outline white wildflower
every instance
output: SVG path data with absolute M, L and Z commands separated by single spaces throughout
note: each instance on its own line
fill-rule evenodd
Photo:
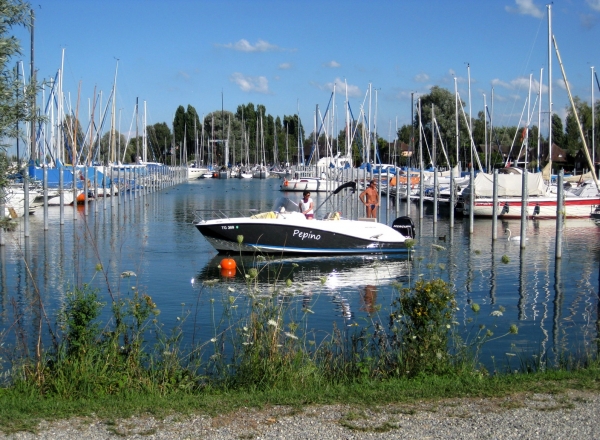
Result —
M 218 340 L 216 338 L 211 338 L 210 342 L 214 343 Z
M 503 314 L 500 310 L 496 310 L 491 312 L 490 316 L 498 317 L 503 316 Z
M 235 289 L 232 287 L 228 287 L 228 290 L 231 292 L 235 292 Z
M 267 324 L 274 327 L 277 327 L 277 322 L 271 319 L 271 320 L 268 321 Z
M 286 331 L 285 335 L 290 338 L 293 339 L 297 339 L 299 338 L 295 335 L 291 333 L 287 332 Z

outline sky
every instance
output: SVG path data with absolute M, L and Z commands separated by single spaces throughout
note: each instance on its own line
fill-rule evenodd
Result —
M 548 113 L 548 12 L 546 4 L 533 0 L 369 0 L 293 0 L 34 0 L 31 4 L 35 12 L 34 55 L 38 80 L 54 78 L 60 69 L 64 53 L 63 90 L 74 114 L 79 97 L 79 113 L 81 122 L 89 121 L 89 108 L 95 94 L 102 93 L 103 107 L 112 89 L 116 70 L 116 105 L 120 132 L 133 130 L 136 99 L 148 125 L 163 122 L 171 125 L 177 107 L 192 105 L 200 116 L 222 109 L 235 112 L 239 104 L 262 104 L 272 116 L 299 114 L 307 132 L 313 131 L 316 106 L 323 117 L 335 87 L 333 111 L 336 132 L 343 129 L 346 95 L 355 118 L 362 110 L 371 117 L 372 129 L 385 139 L 393 140 L 396 128 L 411 122 L 411 94 L 415 101 L 436 85 L 454 92 L 455 82 L 468 115 L 484 110 L 484 101 L 493 113 L 494 125 L 518 125 L 531 85 L 531 114 L 542 72 L 542 128 Z M 590 103 L 592 96 L 592 68 L 600 70 L 600 0 L 554 0 L 551 7 L 552 25 L 572 94 Z M 564 117 L 569 100 L 554 49 L 552 55 L 553 111 Z M 28 78 L 30 69 L 30 35 L 25 29 L 14 29 L 23 46 L 22 62 Z M 600 97 L 597 87 L 593 98 Z M 533 120 L 537 126 L 537 109 Z

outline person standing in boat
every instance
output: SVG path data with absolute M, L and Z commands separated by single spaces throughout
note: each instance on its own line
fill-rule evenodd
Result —
M 366 208 L 366 214 L 367 218 L 376 218 L 377 210 L 378 205 L 379 207 L 379 195 L 377 189 L 376 183 L 373 179 L 367 188 L 360 194 L 359 198 Z
M 314 204 L 312 198 L 310 198 L 310 192 L 305 190 L 303 193 L 303 197 L 299 204 L 300 211 L 304 214 L 307 219 L 314 219 Z

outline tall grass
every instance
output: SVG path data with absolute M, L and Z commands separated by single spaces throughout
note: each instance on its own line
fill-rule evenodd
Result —
M 159 310 L 151 297 L 134 287 L 117 295 L 107 286 L 108 296 L 86 283 L 71 289 L 57 316 L 44 318 L 46 326 L 38 325 L 40 335 L 45 327 L 50 337 L 38 337 L 33 355 L 27 348 L 22 327 L 16 323 L 13 347 L 4 343 L 3 354 L 11 353 L 7 387 L 27 395 L 56 396 L 65 399 L 88 399 L 107 396 L 193 394 L 209 391 L 323 390 L 333 386 L 377 382 L 406 378 L 452 376 L 481 377 L 489 374 L 478 360 L 484 344 L 518 333 L 516 325 L 497 335 L 483 326 L 475 326 L 480 307 L 473 303 L 468 311 L 474 323 L 473 332 L 464 337 L 459 334 L 456 320 L 457 304 L 452 287 L 437 276 L 437 270 L 443 270 L 442 265 L 429 264 L 423 269 L 420 260 L 414 260 L 417 278 L 409 280 L 408 285 L 394 284 L 394 297 L 389 310 L 376 310 L 360 325 L 338 327 L 334 322 L 330 330 L 313 331 L 310 322 L 314 304 L 296 302 L 294 283 L 272 264 L 239 269 L 247 287 L 242 294 L 219 280 L 205 280 L 202 290 L 213 295 L 210 301 L 212 333 L 208 339 L 198 340 L 196 334 L 186 336 L 184 322 L 195 317 L 184 313 L 175 327 L 166 332 L 160 321 Z M 257 282 L 262 270 L 269 271 L 269 288 Z M 540 370 L 540 365 L 524 360 L 523 371 Z M 135 273 L 126 271 L 121 276 L 129 279 Z M 429 279 L 424 278 L 421 269 L 429 270 Z M 101 266 L 95 268 L 108 279 Z M 50 342 L 46 347 L 41 342 L 42 338 Z M 503 309 L 493 312 L 500 317 Z
M 12 359 L 12 386 L 24 392 L 70 399 L 137 393 L 165 395 L 176 391 L 190 393 L 208 389 L 261 391 L 277 389 L 288 390 L 314 389 L 331 385 L 416 376 L 453 374 L 464 367 L 465 350 L 459 349 L 452 329 L 456 302 L 449 285 L 440 279 L 418 280 L 410 287 L 396 287 L 396 297 L 389 311 L 377 314 L 363 326 L 340 328 L 334 325 L 328 333 L 316 334 L 309 325 L 312 304 L 304 304 L 303 308 L 292 307 L 293 283 L 285 279 L 266 292 L 258 289 L 258 270 L 270 270 L 264 265 L 264 269 L 247 269 L 247 294 L 237 294 L 220 282 L 208 281 L 204 287 L 222 300 L 222 311 L 220 317 L 213 313 L 213 336 L 207 340 L 194 342 L 193 346 L 184 346 L 183 322 L 167 333 L 160 324 L 157 306 L 150 297 L 133 288 L 127 297 L 120 297 L 109 304 L 100 301 L 100 292 L 86 285 L 72 289 L 56 318 L 53 344 L 43 351 L 40 358 L 25 356 Z M 108 322 L 100 322 L 106 307 L 111 307 Z M 471 369 L 478 370 L 477 362 L 471 362 Z M 210 304 L 216 310 L 214 298 Z

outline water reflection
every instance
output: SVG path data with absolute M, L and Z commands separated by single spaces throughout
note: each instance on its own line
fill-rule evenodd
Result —
M 42 213 L 31 216 L 31 238 L 24 238 L 21 230 L 6 234 L 6 246 L 0 247 L 0 334 L 14 324 L 16 317 L 31 325 L 41 316 L 34 306 L 39 290 L 48 319 L 52 322 L 69 288 L 87 282 L 100 290 L 103 302 L 109 302 L 111 295 L 126 297 L 134 286 L 150 295 L 161 311 L 160 320 L 168 330 L 178 323 L 177 319 L 189 311 L 195 318 L 186 324 L 188 333 L 202 339 L 211 327 L 211 298 L 246 297 L 254 288 L 276 297 L 284 306 L 315 312 L 309 316 L 312 328 L 330 331 L 333 322 L 345 325 L 385 320 L 386 313 L 397 292 L 396 283 L 406 285 L 418 278 L 442 277 L 453 287 L 458 301 L 460 330 L 467 333 L 475 321 L 501 335 L 512 324 L 518 324 L 519 336 L 499 339 L 484 351 L 483 363 L 490 363 L 491 355 L 501 356 L 518 348 L 523 355 L 534 353 L 556 359 L 567 350 L 593 341 L 600 330 L 598 302 L 600 278 L 600 228 L 588 221 L 570 220 L 565 223 L 563 260 L 554 260 L 555 229 L 552 221 L 529 221 L 529 240 L 525 249 L 510 241 L 499 231 L 497 241 L 492 241 L 491 220 L 476 220 L 473 234 L 469 234 L 468 218 L 457 217 L 451 229 L 442 211 L 437 226 L 427 214 L 420 222 L 418 208 L 410 210 L 417 227 L 417 244 L 413 261 L 387 257 L 271 258 L 235 257 L 240 273 L 232 278 L 222 278 L 218 266 L 222 259 L 192 225 L 195 210 L 210 208 L 232 209 L 251 208 L 266 210 L 280 194 L 277 179 L 245 182 L 232 180 L 191 182 L 134 200 L 111 200 L 97 210 L 91 209 L 87 217 L 78 209 L 75 222 L 67 209 L 63 226 L 59 224 L 58 208 L 49 212 L 50 228 L 45 233 L 42 227 Z M 518 221 L 499 222 L 498 229 L 520 230 Z M 128 269 L 139 275 L 134 279 L 121 279 L 120 274 Z M 481 305 L 480 312 L 476 316 L 468 306 L 473 303 Z M 256 270 L 256 278 L 246 278 L 250 268 Z M 316 205 L 325 199 L 323 194 L 315 194 Z M 502 316 L 489 316 L 501 307 L 504 311 Z M 219 280 L 213 287 L 207 287 L 206 280 Z M 110 318 L 108 310 L 102 319 L 105 323 Z M 102 273 L 95 271 L 98 264 L 102 264 Z M 399 212 L 405 212 L 407 206 L 399 206 Z

